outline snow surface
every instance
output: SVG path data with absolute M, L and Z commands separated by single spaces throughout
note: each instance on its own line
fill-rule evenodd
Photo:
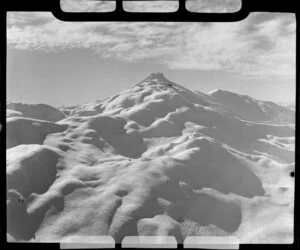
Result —
M 174 236 L 180 244 L 188 236 L 236 236 L 241 243 L 293 243 L 294 179 L 290 174 L 295 168 L 295 129 L 293 124 L 294 114 L 286 113 L 287 125 L 275 112 L 284 112 L 272 104 L 258 101 L 247 97 L 219 90 L 209 94 L 194 92 L 166 79 L 161 73 L 154 74 L 123 92 L 106 99 L 72 107 L 61 107 L 64 118 L 59 115 L 52 121 L 43 116 L 44 110 L 40 109 L 38 117 L 33 117 L 35 106 L 27 106 L 27 111 L 19 109 L 7 112 L 7 214 L 8 221 L 7 236 L 8 241 L 56 242 L 67 236 L 92 236 L 111 235 L 118 243 L 126 236 L 150 236 L 167 235 Z
M 35 119 L 51 121 L 52 122 L 56 122 L 64 118 L 65 116 L 62 112 L 55 108 L 45 104 L 27 104 L 17 103 L 7 102 L 7 110 L 9 110 L 7 113 L 7 117 L 22 116 Z
M 208 94 L 217 102 L 223 105 L 240 116 L 244 119 L 256 122 L 270 122 L 274 123 L 283 124 L 289 123 L 294 124 L 295 122 L 295 109 L 290 107 L 296 107 L 289 103 L 278 103 L 267 101 L 260 101 L 250 97 L 246 95 L 241 95 L 227 91 L 216 89 Z
M 295 105 L 296 107 L 295 102 L 278 102 L 280 103 L 276 103 L 286 108 L 288 108 L 295 111 Z

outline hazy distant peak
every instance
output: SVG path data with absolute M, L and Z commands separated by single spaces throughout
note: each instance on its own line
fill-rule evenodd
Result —
M 212 91 L 207 94 L 214 99 L 214 100 L 246 120 L 254 121 L 259 122 L 265 122 L 272 121 L 280 124 L 291 123 L 295 123 L 295 114 L 292 108 L 285 107 L 284 105 L 279 106 L 279 105 L 273 102 L 269 101 L 264 101 L 258 100 L 246 95 L 239 94 L 224 90 L 217 89 Z
M 247 95 L 240 94 L 225 90 L 220 89 L 216 89 L 214 90 L 210 92 L 209 91 L 209 95 L 219 95 L 217 94 L 222 95 L 220 94 L 225 95 L 229 95 L 241 97 L 248 99 L 252 99 L 250 100 L 255 101 L 255 99 Z
M 20 115 L 31 118 L 36 119 L 49 121 L 56 122 L 64 118 L 65 116 L 66 115 L 59 110 L 47 104 L 28 104 L 18 103 L 8 102 L 6 103 L 6 107 L 8 110 L 12 110 L 16 112 L 11 112 L 11 111 L 7 114 L 10 116 L 20 116 Z
M 295 111 L 295 102 L 278 102 L 277 104 L 281 106 Z

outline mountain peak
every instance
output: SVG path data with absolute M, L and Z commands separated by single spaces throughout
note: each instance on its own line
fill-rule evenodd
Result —
M 151 73 L 150 76 L 149 76 L 144 80 L 158 81 L 156 82 L 168 84 L 172 84 L 173 82 L 169 80 L 165 77 L 163 73 L 159 72 L 154 72 L 156 73 Z
M 166 79 L 163 73 L 159 72 L 155 72 L 157 73 L 151 73 L 149 77 L 148 78 L 162 79 Z
M 175 83 L 169 80 L 165 77 L 163 73 L 159 72 L 154 72 L 156 73 L 152 73 L 146 78 L 137 84 L 136 85 L 152 84 L 156 85 L 157 84 L 161 84 L 171 86 L 176 85 Z
M 160 72 L 155 72 L 157 73 L 151 73 L 150 76 L 147 77 L 148 80 L 156 80 L 160 82 L 170 82 L 164 75 L 164 74 Z

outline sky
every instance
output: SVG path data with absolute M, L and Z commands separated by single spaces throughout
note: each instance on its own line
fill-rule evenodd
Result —
M 294 14 L 274 13 L 252 13 L 242 21 L 230 23 L 218 23 L 134 22 L 63 22 L 57 19 L 49 12 L 8 12 L 7 17 L 7 100 L 12 102 L 33 103 L 45 103 L 56 107 L 64 105 L 69 106 L 106 98 L 135 85 L 153 72 L 163 72 L 166 78 L 192 90 L 196 90 L 207 93 L 217 88 L 251 96 L 257 99 L 288 102 L 295 101 L 295 37 L 296 23 Z M 100 2 L 76 0 L 64 0 L 61 6 L 64 11 L 104 11 Z M 190 5 L 189 10 L 208 12 L 232 12 L 238 0 L 223 0 L 228 4 L 221 8 L 214 3 L 218 0 L 203 1 L 201 5 Z M 155 8 L 162 9 L 166 3 L 156 4 Z

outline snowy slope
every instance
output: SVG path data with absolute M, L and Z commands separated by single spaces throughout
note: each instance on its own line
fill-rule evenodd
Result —
M 269 122 L 281 124 L 295 124 L 295 111 L 287 107 L 278 104 L 274 102 L 266 101 L 260 101 L 250 97 L 246 95 L 241 95 L 231 92 L 223 90 L 218 89 L 209 93 L 213 100 L 223 105 L 230 110 L 234 112 L 246 120 L 257 122 Z
M 65 116 L 62 112 L 55 108 L 49 105 L 43 104 L 27 104 L 17 103 L 7 102 L 6 108 L 7 110 L 7 117 L 23 116 L 26 117 L 40 120 L 44 120 L 54 122 L 58 121 L 64 118 Z
M 295 131 L 292 126 L 258 123 L 241 119 L 236 113 L 210 99 L 208 95 L 194 92 L 168 80 L 161 74 L 153 74 L 141 82 L 122 92 L 107 99 L 73 107 L 68 117 L 57 122 L 48 122 L 19 117 L 7 118 L 9 142 L 7 153 L 8 203 L 8 236 L 10 240 L 49 241 L 60 241 L 63 237 L 73 235 L 112 235 L 118 243 L 127 235 L 173 235 L 181 244 L 185 237 L 192 235 L 234 235 L 243 243 L 293 242 L 293 209 L 294 179 L 289 175 L 294 169 L 294 145 Z
M 295 102 L 279 102 L 276 104 L 278 104 L 284 107 L 295 111 Z

